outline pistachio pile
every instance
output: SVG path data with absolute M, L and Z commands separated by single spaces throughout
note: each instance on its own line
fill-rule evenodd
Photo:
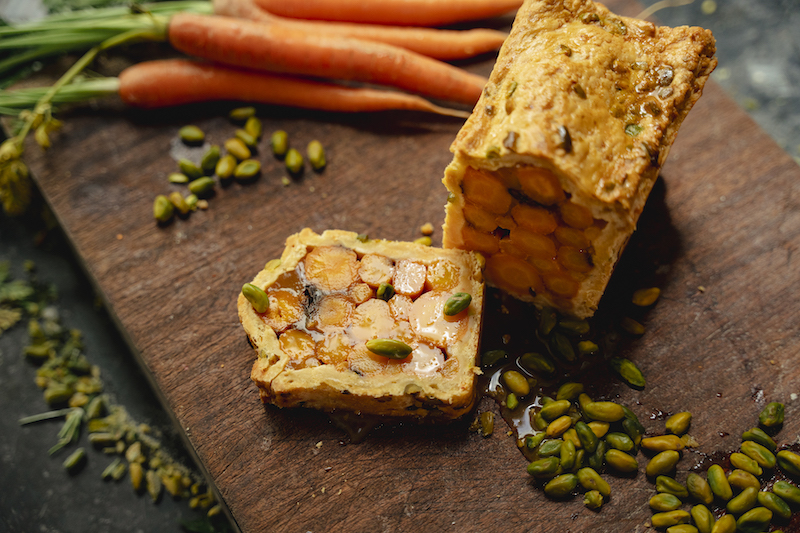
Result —
M 782 425 L 784 417 L 784 404 L 772 401 L 760 413 L 758 426 L 742 433 L 740 450 L 729 454 L 728 464 L 712 464 L 705 473 L 689 472 L 683 484 L 667 475 L 674 470 L 675 463 L 659 460 L 660 453 L 651 459 L 648 469 L 655 463 L 654 470 L 657 494 L 651 498 L 649 504 L 654 513 L 651 519 L 653 527 L 665 529 L 669 533 L 756 533 L 788 524 L 793 514 L 793 508 L 800 506 L 800 488 L 789 479 L 800 479 L 800 455 L 784 447 L 779 448 L 773 436 Z M 682 430 L 688 427 L 689 413 L 680 413 L 667 420 L 667 430 Z M 684 507 L 684 501 L 693 503 L 688 512 Z M 781 533 L 782 529 L 772 529 L 773 533 Z
M 53 304 L 56 292 L 54 287 L 38 283 L 33 274 L 35 268 L 32 263 L 25 263 L 30 280 L 11 280 L 9 262 L 0 262 L 0 334 L 28 318 L 29 344 L 22 351 L 27 360 L 38 366 L 34 382 L 43 390 L 43 401 L 54 410 L 20 419 L 22 425 L 61 418 L 65 419 L 56 443 L 49 451 L 52 456 L 78 442 L 82 430 L 88 431 L 88 443 L 94 448 L 113 458 L 102 473 L 103 480 L 118 481 L 128 475 L 135 492 L 147 492 L 156 503 L 165 491 L 175 498 L 188 498 L 190 507 L 204 509 L 208 516 L 219 514 L 222 509 L 200 475 L 173 457 L 150 427 L 132 420 L 123 406 L 114 404 L 104 392 L 104 385 L 99 367 L 90 363 L 85 354 L 81 331 L 62 327 L 59 310 Z M 76 475 L 89 460 L 86 449 L 78 446 L 63 461 L 64 469 Z
M 231 110 L 229 117 L 234 123 L 242 126 L 235 130 L 234 136 L 224 141 L 222 149 L 217 145 L 210 145 L 201 158 L 199 164 L 185 158 L 178 160 L 178 171 L 169 174 L 168 181 L 173 184 L 186 184 L 189 194 L 185 196 L 178 190 L 156 197 L 153 208 L 154 218 L 160 223 L 168 223 L 174 215 L 185 216 L 198 209 L 208 209 L 208 200 L 218 183 L 225 183 L 233 179 L 243 182 L 257 178 L 261 171 L 261 163 L 255 156 L 263 131 L 262 122 L 255 116 L 256 110 L 252 107 L 243 107 Z M 287 171 L 293 176 L 300 176 L 304 167 L 304 158 L 297 149 L 289 148 L 288 133 L 279 129 L 271 135 L 270 144 L 274 157 L 284 160 Z M 200 146 L 206 141 L 205 132 L 195 125 L 186 125 L 179 129 L 179 138 L 186 146 Z M 326 158 L 324 149 L 319 141 L 314 140 L 308 144 L 307 153 L 310 164 L 315 171 L 321 171 L 326 165 Z M 290 180 L 284 177 L 283 184 L 288 185 Z
M 519 443 L 525 456 L 530 459 L 527 469 L 528 473 L 541 482 L 545 495 L 558 500 L 571 496 L 580 491 L 584 492 L 584 505 L 597 511 L 610 496 L 610 486 L 601 474 L 609 470 L 619 475 L 634 475 L 639 469 L 637 454 L 640 449 L 657 449 L 665 445 L 661 437 L 644 438 L 645 430 L 636 415 L 627 407 L 615 402 L 591 399 L 585 392 L 582 383 L 566 382 L 559 387 L 555 397 L 542 396 L 540 408 L 530 411 L 533 435 L 526 435 Z M 502 378 L 511 389 L 523 392 L 524 387 L 518 376 L 507 371 Z M 677 445 L 683 448 L 685 443 L 678 438 Z

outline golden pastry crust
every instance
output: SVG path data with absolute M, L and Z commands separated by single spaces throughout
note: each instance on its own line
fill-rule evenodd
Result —
M 537 206 L 535 191 L 529 192 L 511 169 L 545 169 L 563 191 L 563 196 L 542 200 L 564 226 L 561 207 L 565 202 L 586 208 L 593 216 L 595 229 L 587 231 L 592 244 L 580 251 L 587 254 L 592 272 L 566 271 L 579 285 L 576 295 L 565 289 L 562 294 L 549 290 L 545 272 L 538 271 L 539 281 L 525 291 L 508 291 L 521 299 L 554 306 L 581 318 L 593 314 L 620 254 L 630 236 L 683 119 L 700 96 L 705 83 L 716 64 L 714 39 L 710 31 L 699 28 L 670 28 L 635 19 L 616 16 L 601 5 L 587 0 L 529 0 L 520 8 L 509 36 L 502 48 L 483 95 L 450 148 L 455 157 L 446 170 L 444 182 L 453 195 L 446 209 L 444 246 L 470 249 L 480 245 L 486 255 L 517 248 L 472 233 L 478 221 L 485 229 L 491 223 L 471 214 L 463 187 L 466 168 L 483 170 L 506 184 L 513 198 L 512 207 L 518 203 Z M 500 212 L 495 237 L 506 239 L 516 221 Z M 553 237 L 557 249 L 564 242 Z M 487 283 L 495 286 L 491 275 L 487 274 Z M 518 253 L 524 261 L 531 257 Z
M 356 233 L 328 229 L 319 236 L 308 228 L 288 238 L 281 260 L 270 261 L 252 282 L 270 295 L 270 310 L 259 314 L 241 293 L 237 300 L 240 321 L 258 355 L 250 376 L 259 388 L 262 400 L 283 407 L 305 406 L 328 411 L 342 410 L 395 417 L 434 418 L 453 419 L 470 411 L 476 396 L 477 360 L 483 302 L 483 278 L 478 255 L 458 250 L 445 250 L 409 243 L 380 240 L 359 240 Z M 465 291 L 473 297 L 468 309 L 445 323 L 424 323 L 444 296 Z M 396 338 L 415 349 L 407 359 L 393 360 L 368 353 L 364 343 L 371 338 Z M 398 293 L 387 302 L 376 297 L 376 287 L 387 280 L 394 282 Z M 294 293 L 300 300 L 282 301 L 280 296 Z M 337 263 L 325 266 L 324 261 Z

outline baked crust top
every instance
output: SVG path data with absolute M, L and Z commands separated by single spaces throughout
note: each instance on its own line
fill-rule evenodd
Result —
M 637 195 L 643 177 L 663 162 L 683 119 L 701 93 L 708 76 L 716 65 L 714 39 L 710 31 L 696 27 L 660 27 L 645 21 L 615 15 L 603 6 L 586 0 L 527 0 L 519 11 L 482 96 L 450 149 L 492 170 L 518 155 L 558 173 L 568 193 L 629 208 Z

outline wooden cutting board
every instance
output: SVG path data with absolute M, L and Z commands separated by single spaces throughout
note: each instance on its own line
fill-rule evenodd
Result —
M 320 413 L 263 406 L 249 377 L 254 355 L 239 324 L 234 303 L 241 287 L 270 259 L 280 255 L 285 237 L 305 227 L 346 229 L 382 238 L 412 240 L 426 221 L 438 227 L 433 240 L 440 243 L 446 192 L 440 180 L 451 156 L 448 149 L 461 124 L 459 120 L 403 112 L 348 116 L 272 108 L 260 109 L 266 132 L 284 128 L 296 148 L 318 138 L 329 152 L 329 165 L 320 175 L 309 171 L 286 187 L 280 182 L 285 173 L 262 140 L 259 156 L 265 168 L 257 182 L 219 188 L 208 209 L 159 228 L 151 218 L 154 196 L 181 188 L 165 181 L 175 166 L 177 128 L 190 122 L 199 125 L 214 143 L 221 144 L 236 128 L 225 117 L 230 105 L 198 106 L 143 114 L 106 100 L 61 116 L 66 124 L 45 156 L 30 144 L 26 156 L 35 178 L 136 355 L 243 532 L 482 531 L 645 531 L 651 514 L 646 503 L 655 490 L 642 471 L 633 478 L 609 476 L 614 496 L 598 514 L 585 509 L 580 498 L 564 502 L 549 502 L 525 472 L 526 463 L 502 421 L 489 439 L 469 430 L 469 420 L 444 427 L 403 425 L 380 428 L 358 445 Z M 622 343 L 620 353 L 636 361 L 649 380 L 641 393 L 590 369 L 582 375 L 597 394 L 629 404 L 652 434 L 662 432 L 664 415 L 687 409 L 694 414 L 691 433 L 702 446 L 683 455 L 680 474 L 716 453 L 732 452 L 767 400 L 787 402 L 787 422 L 779 440 L 791 443 L 800 429 L 797 402 L 790 395 L 798 391 L 800 269 L 796 264 L 800 235 L 800 168 L 712 82 L 686 121 L 600 310 L 619 309 L 635 288 L 656 283 L 664 291 L 658 304 L 641 318 L 648 328 L 644 336 Z M 511 352 L 534 336 L 529 315 L 498 321 L 496 313 L 484 335 L 484 347 L 500 346 L 503 335 L 509 335 Z M 622 15 L 637 15 L 637 4 L 621 0 L 608 5 Z M 489 74 L 492 58 L 466 65 L 473 72 Z M 478 410 L 498 410 L 486 397 Z

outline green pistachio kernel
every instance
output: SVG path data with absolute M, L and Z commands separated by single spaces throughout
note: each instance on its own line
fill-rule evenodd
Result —
M 316 140 L 312 140 L 307 147 L 307 154 L 309 162 L 314 170 L 319 171 L 323 169 L 327 164 L 325 151 L 321 143 Z
M 784 404 L 777 402 L 771 402 L 765 406 L 759 415 L 759 424 L 764 427 L 771 428 L 782 425 L 784 420 Z
M 288 171 L 292 174 L 298 174 L 302 171 L 304 163 L 303 157 L 298 150 L 294 149 L 289 149 L 285 157 L 285 164 Z
M 287 154 L 288 148 L 288 133 L 282 130 L 277 130 L 271 135 L 270 142 L 271 147 L 273 154 L 277 157 L 283 157 Z
M 181 172 L 182 173 L 191 179 L 195 179 L 199 178 L 203 176 L 203 172 L 201 168 L 191 161 L 187 159 L 183 158 L 178 161 L 178 165 Z
M 153 208 L 154 218 L 159 222 L 167 222 L 172 218 L 174 211 L 174 207 L 166 195 L 158 195 L 154 202 Z
M 398 340 L 392 339 L 374 339 L 367 342 L 366 346 L 369 351 L 378 355 L 392 359 L 405 359 L 413 350 L 410 346 Z
M 216 166 L 221 157 L 219 145 L 212 145 L 204 154 L 199 165 L 205 175 L 210 175 L 215 172 Z
M 463 292 L 459 292 L 454 294 L 445 302 L 443 310 L 444 314 L 448 316 L 455 316 L 468 308 L 472 300 L 472 296 L 468 293 Z
M 205 138 L 204 132 L 198 127 L 194 125 L 187 125 L 180 128 L 179 132 L 179 136 L 184 143 L 191 144 L 199 144 L 203 142 Z
M 269 309 L 269 298 L 265 291 L 252 283 L 245 283 L 242 288 L 242 293 L 251 304 L 256 312 L 263 313 Z

